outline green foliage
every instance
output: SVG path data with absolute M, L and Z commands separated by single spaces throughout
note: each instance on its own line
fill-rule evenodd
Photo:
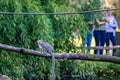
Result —
M 47 16 L 43 15 L 45 16 L 26 15 L 0 15 L 0 23 L 1 21 L 0 28 L 1 33 L 0 38 L 0 42 L 3 43 L 11 45 L 20 47 L 29 48 L 33 49 L 38 50 L 37 41 L 39 39 L 52 43 L 53 34 L 52 27 L 50 20 Z M 51 63 L 49 59 L 45 59 L 32 56 L 22 55 L 17 55 L 19 54 L 13 55 L 12 52 L 5 52 L 1 51 L 0 58 L 0 69 L 1 73 L 7 75 L 13 79 L 14 80 L 18 79 L 22 80 L 25 78 L 34 78 L 36 79 L 41 78 L 41 79 L 46 77 L 47 78 L 51 77 L 50 76 Z M 21 12 L 42 12 L 42 9 L 37 2 L 38 1 L 32 0 L 21 1 L 17 0 L 15 1 L 9 0 L 1 0 L 0 4 L 2 8 L 1 7 L 0 11 Z M 4 63 L 2 62 L 3 60 L 4 62 Z M 44 74 L 47 73 L 47 75 Z M 4 64 L 6 65 L 3 65 Z M 47 64 L 49 65 L 46 65 Z
M 67 52 L 71 53 L 72 52 L 76 52 L 77 49 L 75 44 L 74 43 L 74 39 L 79 38 L 77 39 L 83 38 L 86 36 L 86 32 L 88 29 L 87 24 L 84 20 L 84 16 L 80 14 L 74 14 L 70 15 L 20 15 L 0 15 L 0 43 L 3 43 L 19 47 L 30 48 L 30 49 L 39 50 L 36 42 L 39 38 L 50 43 L 54 46 L 54 52 Z M 40 79 L 49 79 L 51 74 L 51 59 L 42 58 L 34 56 L 23 55 L 17 54 L 13 54 L 13 52 L 6 51 L 2 50 L 0 50 L 0 73 L 7 75 L 14 80 L 22 80 L 26 79 L 30 80 L 31 79 L 35 80 Z M 75 12 L 83 9 L 81 8 L 84 7 L 87 0 L 35 0 L 0 0 L 0 10 L 1 12 L 5 11 L 12 12 L 60 12 Z M 97 63 L 81 61 L 77 61 L 69 60 L 70 61 L 65 60 L 61 61 L 62 60 L 56 60 L 56 64 L 55 73 L 56 79 L 60 79 L 65 75 L 69 74 L 70 75 L 78 74 L 82 75 L 82 78 L 84 78 L 88 75 L 92 75 L 92 76 L 96 75 L 100 72 L 106 71 L 106 73 L 114 73 L 119 67 L 118 65 L 114 66 L 114 64 L 108 64 L 100 63 L 102 64 Z M 99 0 L 90 0 L 91 5 L 90 6 L 91 9 L 98 9 L 99 7 Z
M 70 52 L 73 48 L 75 53 L 76 48 L 73 42 L 74 37 L 73 33 L 77 33 L 76 34 L 75 36 L 79 36 L 77 37 L 79 38 L 84 36 L 86 32 L 85 32 L 87 29 L 86 22 L 84 22 L 83 17 L 82 15 L 78 14 L 74 15 L 53 15 L 48 17 L 51 19 L 51 20 L 54 32 L 54 43 L 55 51 L 58 52 Z M 62 1 L 50 1 L 49 3 L 44 5 L 45 7 L 45 11 L 48 12 L 74 12 L 77 10 L 68 4 L 71 4 L 67 1 L 65 1 L 63 5 L 62 3 L 61 5 Z
M 21 61 L 20 55 L 14 54 L 12 53 L 14 52 L 0 51 L 1 55 L 0 56 L 0 72 L 1 74 L 5 74 L 9 76 L 14 80 L 15 79 L 23 79 L 23 68 L 22 70 L 23 66 L 22 68 L 23 65 L 21 64 L 22 60 Z

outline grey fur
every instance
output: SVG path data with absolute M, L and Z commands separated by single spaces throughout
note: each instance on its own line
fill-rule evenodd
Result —
M 54 72 L 55 66 L 55 58 L 53 52 L 52 54 L 53 47 L 48 43 L 41 40 L 36 41 L 38 42 L 38 45 L 41 50 L 42 53 L 47 52 L 51 54 L 52 58 L 52 71 L 51 80 L 52 80 L 56 79 L 54 78 L 55 74 Z

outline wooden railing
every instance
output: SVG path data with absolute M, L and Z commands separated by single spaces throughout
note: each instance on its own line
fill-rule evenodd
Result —
M 114 46 L 110 47 L 112 46 L 108 47 L 110 46 L 102 47 L 103 46 L 95 47 L 88 47 L 88 49 L 101 50 L 109 50 L 116 49 L 120 49 L 120 45 L 115 45 L 117 46 Z

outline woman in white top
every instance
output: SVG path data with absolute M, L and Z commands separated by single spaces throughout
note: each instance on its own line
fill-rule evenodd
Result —
M 118 28 L 118 24 L 114 16 L 112 15 L 112 11 L 110 10 L 109 9 L 106 13 L 106 46 L 109 46 L 110 44 L 109 40 L 110 41 L 111 41 L 113 46 L 117 45 L 116 44 L 116 34 L 115 36 L 116 30 L 115 32 L 116 28 L 117 26 Z M 116 49 L 113 49 L 113 57 L 115 55 Z

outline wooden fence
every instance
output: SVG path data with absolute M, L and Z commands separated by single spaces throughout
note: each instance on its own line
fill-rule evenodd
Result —
M 120 45 L 120 32 L 118 32 L 116 33 L 117 45 Z

